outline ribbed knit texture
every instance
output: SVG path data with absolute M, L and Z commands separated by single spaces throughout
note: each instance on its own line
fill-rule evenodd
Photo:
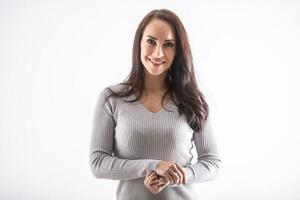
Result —
M 131 103 L 124 100 L 133 100 L 136 96 L 132 95 L 123 98 L 111 97 L 104 103 L 105 98 L 111 93 L 106 86 L 100 93 L 96 105 L 94 116 L 90 148 L 90 165 L 93 175 L 97 178 L 119 180 L 117 191 L 117 200 L 178 200 L 176 199 L 194 200 L 198 199 L 195 193 L 196 187 L 201 187 L 197 183 L 207 181 L 214 178 L 217 174 L 221 161 L 219 157 L 213 134 L 210 117 L 208 118 L 203 133 L 198 133 L 194 132 L 189 125 L 185 115 L 180 116 L 176 105 L 171 100 L 166 106 L 167 110 L 163 109 L 156 113 L 147 110 L 140 101 Z M 182 167 L 186 169 L 187 177 L 187 185 L 172 185 L 167 187 L 158 194 L 152 194 L 144 185 L 144 181 L 147 171 L 155 170 L 159 161 L 171 161 L 178 162 Z M 190 151 L 196 146 L 197 156 L 197 162 L 192 164 L 193 155 Z M 122 86 L 121 83 L 109 86 L 114 91 L 119 91 Z

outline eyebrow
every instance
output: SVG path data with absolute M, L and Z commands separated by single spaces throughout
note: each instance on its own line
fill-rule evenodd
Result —
M 152 39 L 156 40 L 158 39 L 152 36 L 148 35 L 146 36 L 149 37 Z M 168 39 L 164 41 L 171 41 L 175 42 L 175 40 L 173 39 Z

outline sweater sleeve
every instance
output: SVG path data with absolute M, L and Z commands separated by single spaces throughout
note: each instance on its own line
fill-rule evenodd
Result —
M 211 180 L 215 178 L 218 172 L 221 162 L 221 160 L 218 155 L 218 151 L 214 137 L 210 116 L 205 123 L 204 129 L 202 133 L 194 132 L 193 137 L 197 153 L 197 162 L 182 167 L 185 169 L 186 173 L 187 184 L 203 182 Z M 181 185 L 172 184 L 168 187 L 176 187 Z
M 209 117 L 205 124 L 203 132 L 199 133 L 198 132 L 194 132 L 193 136 L 198 158 L 196 163 L 185 166 L 185 168 L 187 171 L 187 184 L 208 181 L 216 177 L 219 168 L 221 163 L 221 160 L 218 155 L 218 151 L 214 137 L 210 117 Z
M 125 159 L 121 159 L 113 155 L 114 147 L 114 134 L 116 123 L 113 116 L 113 109 L 108 99 L 105 103 L 105 99 L 110 91 L 106 88 L 99 94 L 94 114 L 92 130 L 92 134 L 90 144 L 90 148 L 89 159 L 91 170 L 94 176 L 98 178 L 117 180 L 127 180 L 140 178 L 145 177 L 148 170 L 150 171 L 155 170 L 157 165 L 160 160 L 142 159 L 133 160 Z

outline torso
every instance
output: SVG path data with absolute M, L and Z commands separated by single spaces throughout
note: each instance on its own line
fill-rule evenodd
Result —
M 140 103 L 142 103 L 145 108 L 151 112 L 155 113 L 160 111 L 161 110 L 169 103 L 170 99 L 170 95 L 168 93 L 164 99 L 163 106 L 162 106 L 161 102 L 163 95 L 164 94 L 148 94 L 148 96 L 147 96 L 144 94 L 143 93 L 139 99 Z

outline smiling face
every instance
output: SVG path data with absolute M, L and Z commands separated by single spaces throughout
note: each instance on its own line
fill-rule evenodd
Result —
M 158 19 L 154 19 L 148 23 L 148 24 L 145 28 L 140 44 L 141 48 L 141 61 L 147 72 L 153 75 L 162 75 L 168 73 L 168 69 L 169 69 L 173 61 L 175 54 L 175 37 L 171 25 L 167 22 L 163 20 Z

